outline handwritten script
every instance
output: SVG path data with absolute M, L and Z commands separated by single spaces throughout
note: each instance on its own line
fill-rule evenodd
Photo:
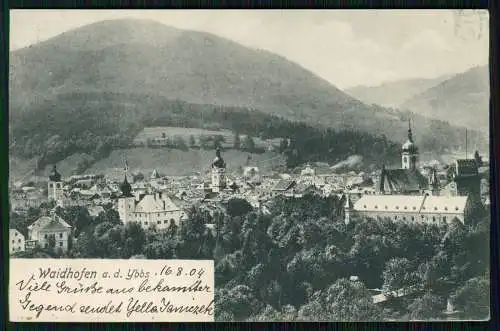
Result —
M 17 322 L 23 321 L 42 322 L 172 322 L 213 321 L 214 307 L 214 280 L 213 261 L 209 260 L 103 260 L 81 259 L 10 259 L 9 302 L 10 320 Z

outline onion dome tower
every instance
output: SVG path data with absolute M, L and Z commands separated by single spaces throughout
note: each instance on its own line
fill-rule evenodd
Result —
M 408 131 L 408 138 L 406 142 L 402 146 L 402 169 L 416 169 L 418 161 L 418 149 L 414 142 L 411 127 L 410 120 L 408 123 L 409 126 Z
M 211 182 L 212 192 L 219 192 L 226 187 L 226 178 L 225 174 L 226 168 L 226 164 L 224 160 L 221 155 L 220 149 L 218 147 L 216 150 L 216 156 L 212 162 Z
M 132 188 L 127 179 L 127 177 L 125 174 L 124 181 L 121 183 L 120 188 L 120 189 L 122 193 L 122 197 L 132 197 Z
M 55 201 L 59 203 L 62 198 L 63 194 L 63 184 L 61 180 L 61 174 L 57 171 L 56 166 L 57 165 L 53 165 L 53 169 L 49 175 L 48 186 L 48 200 L 51 201 L 51 200 Z

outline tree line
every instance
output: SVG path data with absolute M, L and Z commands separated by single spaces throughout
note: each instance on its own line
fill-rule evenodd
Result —
M 10 143 L 9 152 L 14 155 L 26 158 L 37 157 L 37 170 L 43 169 L 46 165 L 55 163 L 75 153 L 84 153 L 88 155 L 79 167 L 81 172 L 98 160 L 107 157 L 113 149 L 127 148 L 133 145 L 133 140 L 144 127 L 153 126 L 172 126 L 190 128 L 204 128 L 208 124 L 231 130 L 235 133 L 261 139 L 282 138 L 290 143 L 289 157 L 291 165 L 307 161 L 333 161 L 343 159 L 352 154 L 360 154 L 376 162 L 381 162 L 385 158 L 395 158 L 399 152 L 399 146 L 383 136 L 350 130 L 335 130 L 287 120 L 252 109 L 225 106 L 199 105 L 157 97 L 138 95 L 126 95 L 118 93 L 75 93 L 62 94 L 57 100 L 45 100 L 31 111 L 25 112 L 11 119 L 9 134 Z M 240 149 L 251 150 L 255 149 L 255 142 L 251 138 L 238 142 Z M 176 143 L 184 148 L 191 145 L 191 141 Z M 214 140 L 203 143 L 213 149 Z
M 179 225 L 172 222 L 167 230 L 162 232 L 145 230 L 136 224 L 122 224 L 116 214 L 108 211 L 92 221 L 83 208 L 77 207 L 59 211 L 75 227 L 76 243 L 68 254 L 72 257 L 91 258 L 128 258 L 141 256 L 150 259 L 215 259 L 215 296 L 216 320 L 239 321 L 301 320 L 305 321 L 328 320 L 361 321 L 389 319 L 441 319 L 449 300 L 460 313 L 459 318 L 472 319 L 488 318 L 489 311 L 489 222 L 486 213 L 476 213 L 468 226 L 458 223 L 442 226 L 433 224 L 394 222 L 387 219 L 361 219 L 346 226 L 342 220 L 343 199 L 336 197 L 323 198 L 309 194 L 301 198 L 276 197 L 268 205 L 269 214 L 254 208 L 245 200 L 232 199 L 218 212 L 211 214 L 200 208 L 191 208 L 186 221 Z M 390 299 L 385 303 L 377 305 L 371 300 L 377 288 Z M 207 229 L 206 223 L 214 224 L 213 231 Z M 393 294 L 401 291 L 405 293 L 401 298 Z

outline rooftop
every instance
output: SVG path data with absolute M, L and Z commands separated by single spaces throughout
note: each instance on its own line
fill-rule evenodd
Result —
M 464 213 L 467 200 L 467 196 L 432 196 L 420 195 L 416 196 L 400 195 L 365 195 L 354 203 L 354 210 L 361 211 L 384 212 L 402 212 L 422 214 L 424 213 L 457 214 Z

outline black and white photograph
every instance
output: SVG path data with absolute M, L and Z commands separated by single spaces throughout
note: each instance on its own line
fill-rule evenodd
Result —
M 22 10 L 10 10 L 9 55 L 9 259 L 70 259 L 141 260 L 214 260 L 213 318 L 217 322 L 455 321 L 490 319 L 490 124 L 489 13 L 483 10 Z

